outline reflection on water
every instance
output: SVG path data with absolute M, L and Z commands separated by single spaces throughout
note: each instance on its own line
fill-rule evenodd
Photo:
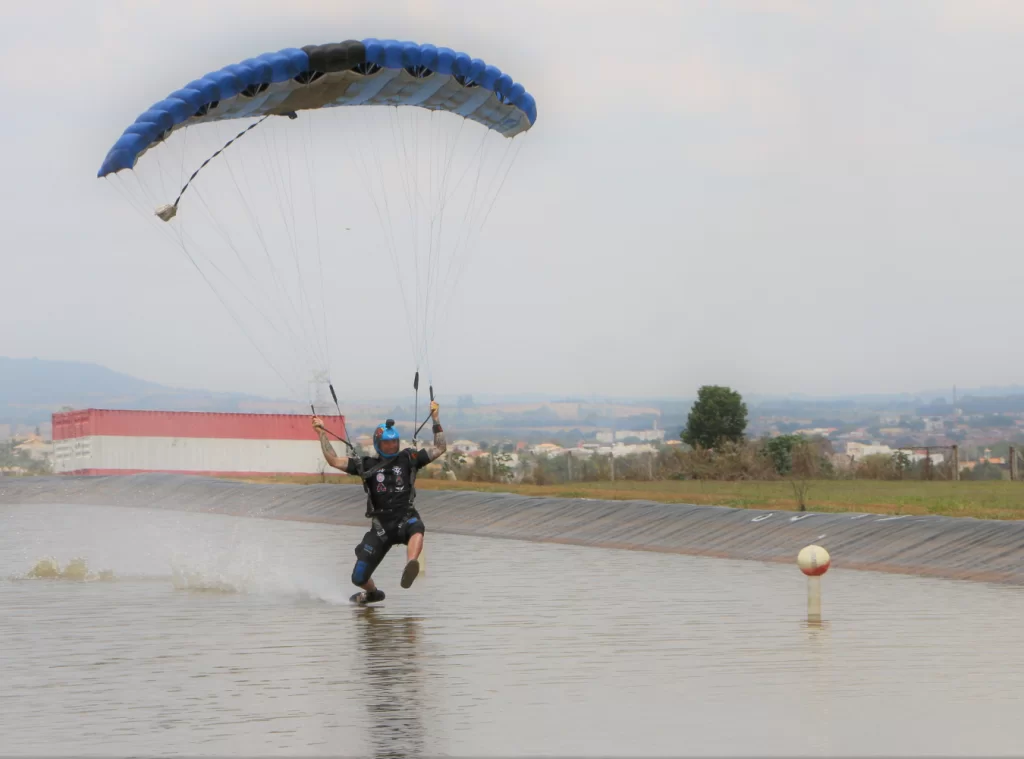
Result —
M 333 755 L 394 757 L 433 755 L 1019 755 L 1024 744 L 1024 648 L 1019 645 L 1024 600 L 1021 589 L 832 569 L 823 582 L 823 623 L 806 623 L 806 582 L 796 567 L 442 535 L 428 532 L 431 569 L 408 590 L 399 588 L 402 554 L 386 558 L 374 578 L 388 593 L 385 603 L 367 608 L 348 605 L 353 548 L 364 530 L 192 514 L 96 507 L 0 506 L 0 753 L 11 755 Z
M 372 606 L 359 609 L 356 614 L 357 648 L 356 660 L 361 668 L 374 757 L 424 756 L 427 752 L 422 715 L 426 708 L 426 688 L 422 663 L 424 653 L 420 640 L 420 619 L 410 616 L 388 617 Z

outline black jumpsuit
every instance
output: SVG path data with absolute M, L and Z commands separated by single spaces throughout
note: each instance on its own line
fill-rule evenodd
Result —
M 405 449 L 392 459 L 362 457 L 363 472 L 375 471 L 366 482 L 374 512 L 372 526 L 355 550 L 357 559 L 352 575 L 352 583 L 360 587 L 367 582 L 393 544 L 407 544 L 413 535 L 425 533 L 423 521 L 414 507 L 415 491 L 413 484 L 416 472 L 430 463 L 429 455 L 426 450 Z M 350 458 L 345 472 L 354 476 L 359 474 L 354 457 Z

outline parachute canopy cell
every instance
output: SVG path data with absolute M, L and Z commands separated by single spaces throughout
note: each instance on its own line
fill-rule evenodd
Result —
M 267 53 L 218 70 L 192 82 L 151 106 L 130 125 L 109 151 L 98 173 L 99 177 L 134 167 L 139 157 L 178 128 L 206 122 L 272 115 L 293 115 L 300 110 L 359 105 L 412 106 L 458 114 L 508 138 L 531 128 L 537 117 L 535 99 L 506 74 L 482 61 L 444 47 L 391 40 L 368 39 L 290 49 Z

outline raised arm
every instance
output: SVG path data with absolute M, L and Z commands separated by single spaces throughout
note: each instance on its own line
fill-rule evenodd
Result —
M 433 420 L 433 430 L 434 434 L 433 445 L 426 449 L 430 461 L 432 462 L 437 459 L 445 453 L 447 449 L 447 445 L 444 433 L 439 421 L 439 405 L 435 402 L 431 402 L 431 413 Z
M 349 456 L 338 456 L 334 450 L 328 438 L 322 422 L 319 417 L 314 416 L 312 420 L 312 424 L 319 437 L 321 443 L 321 447 L 326 461 L 331 466 L 342 471 L 346 471 L 349 461 Z

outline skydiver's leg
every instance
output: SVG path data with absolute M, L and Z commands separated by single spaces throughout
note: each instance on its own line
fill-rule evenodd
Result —
M 407 561 L 417 560 L 422 550 L 424 533 L 420 532 L 411 536 L 407 545 Z
M 363 603 L 384 600 L 384 593 L 377 588 L 372 578 L 372 574 L 390 549 L 391 543 L 390 536 L 379 536 L 375 530 L 371 529 L 364 536 L 362 541 L 355 550 L 357 559 L 351 577 L 353 584 L 362 589 L 363 593 L 355 594 L 351 600 L 358 603 Z
M 425 530 L 423 522 L 418 513 L 414 512 L 403 526 L 400 537 L 407 546 L 407 563 L 402 576 L 400 584 L 402 588 L 409 588 L 419 573 L 420 567 L 418 559 L 422 550 Z

